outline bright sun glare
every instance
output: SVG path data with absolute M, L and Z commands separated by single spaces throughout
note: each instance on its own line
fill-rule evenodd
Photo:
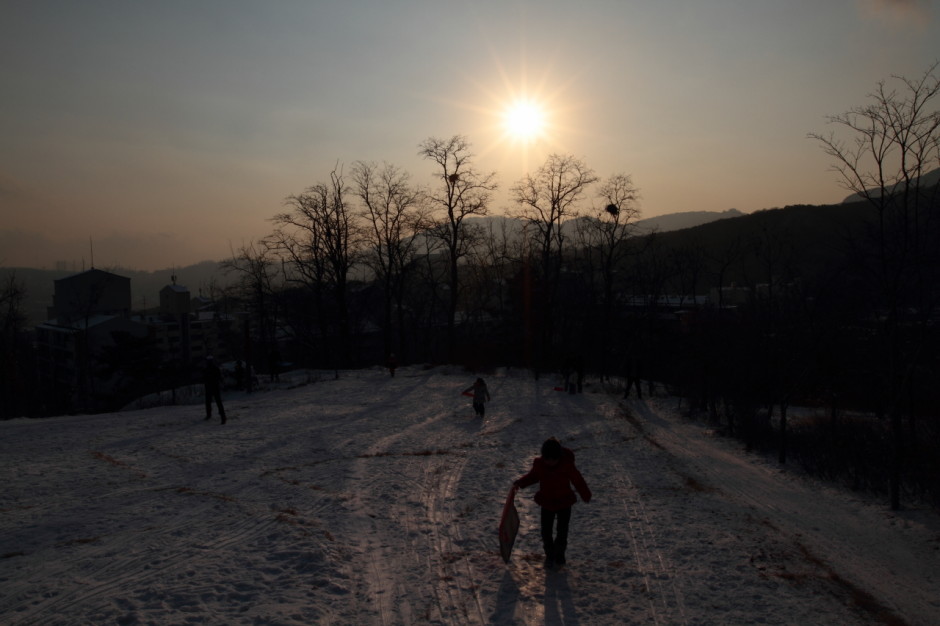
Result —
M 509 105 L 504 112 L 503 121 L 505 131 L 517 140 L 530 141 L 537 139 L 543 134 L 546 125 L 545 112 L 539 104 L 529 100 L 517 100 Z

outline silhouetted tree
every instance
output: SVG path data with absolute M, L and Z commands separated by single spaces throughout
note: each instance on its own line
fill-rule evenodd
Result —
M 249 242 L 231 251 L 231 257 L 220 264 L 225 273 L 235 273 L 238 277 L 238 286 L 242 302 L 248 303 L 252 314 L 256 321 L 262 349 L 266 353 L 275 349 L 277 340 L 279 313 L 278 301 L 282 288 L 281 264 L 274 251 L 265 243 Z
M 355 193 L 362 201 L 367 243 L 366 262 L 373 270 L 383 292 L 383 352 L 386 356 L 394 351 L 403 357 L 405 349 L 405 335 L 404 304 L 406 272 L 411 268 L 417 251 L 417 235 L 427 222 L 422 210 L 423 194 L 411 184 L 409 175 L 394 165 L 386 164 L 380 168 L 373 163 L 359 161 L 354 164 L 352 175 Z M 397 320 L 398 334 L 397 348 L 392 346 L 393 311 Z
M 539 350 L 539 366 L 545 366 L 550 358 L 554 329 L 555 300 L 565 251 L 565 235 L 562 226 L 566 221 L 578 217 L 577 206 L 591 184 L 599 180 L 593 170 L 578 158 L 568 155 L 552 154 L 534 174 L 528 174 L 511 188 L 512 197 L 519 207 L 519 217 L 525 221 L 527 226 L 526 232 L 531 242 L 539 290 L 538 310 L 541 318 L 541 334 Z
M 578 242 L 586 261 L 585 270 L 592 273 L 588 283 L 593 283 L 593 273 L 599 274 L 600 280 L 601 322 L 599 332 L 601 345 L 609 346 L 616 342 L 611 342 L 615 311 L 615 297 L 625 289 L 622 278 L 625 274 L 627 259 L 638 252 L 645 239 L 637 238 L 637 222 L 641 213 L 638 205 L 639 193 L 630 176 L 625 174 L 615 174 L 602 182 L 596 194 L 600 208 L 595 207 L 589 215 L 578 221 Z M 600 371 L 604 374 L 609 374 L 608 351 L 604 349 L 601 353 Z
M 276 230 L 268 239 L 269 247 L 283 257 L 288 280 L 302 284 L 312 292 L 315 302 L 316 314 L 329 360 L 335 366 L 347 366 L 350 356 L 350 329 L 347 299 L 347 284 L 356 249 L 361 240 L 361 229 L 351 208 L 345 199 L 348 191 L 341 171 L 334 170 L 330 174 L 330 182 L 314 185 L 301 194 L 289 196 L 285 202 L 293 210 L 275 216 Z
M 482 216 L 487 214 L 491 195 L 497 188 L 496 173 L 481 173 L 475 169 L 470 144 L 464 136 L 455 135 L 448 139 L 430 138 L 420 144 L 419 154 L 436 165 L 439 182 L 428 190 L 428 199 L 435 214 L 435 223 L 430 231 L 431 235 L 442 241 L 448 257 L 449 293 L 447 317 L 448 339 L 448 356 L 453 359 L 455 347 L 455 322 L 459 299 L 459 263 L 479 240 L 481 234 L 480 229 L 464 223 L 469 216 Z

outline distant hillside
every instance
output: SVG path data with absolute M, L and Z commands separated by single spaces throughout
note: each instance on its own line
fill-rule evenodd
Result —
M 698 211 L 675 213 L 638 220 L 637 225 L 641 231 L 648 232 L 656 231 L 661 232 L 667 232 L 694 227 L 724 219 L 739 217 L 745 214 L 735 209 L 729 209 L 723 212 Z
M 715 221 L 690 228 L 661 233 L 657 238 L 658 244 L 667 250 L 697 250 L 706 261 L 701 276 L 705 283 L 718 275 L 720 265 L 733 258 L 734 262 L 728 265 L 729 272 L 724 276 L 725 284 L 735 281 L 766 280 L 760 256 L 768 252 L 767 246 L 777 248 L 793 269 L 807 277 L 835 277 L 845 268 L 850 248 L 865 239 L 862 234 L 866 224 L 875 220 L 874 209 L 862 203 L 827 205 L 799 205 L 760 211 L 731 219 Z
M 656 232 L 667 232 L 694 227 L 721 220 L 738 217 L 746 215 L 736 209 L 730 209 L 723 212 L 695 211 L 669 214 L 638 220 L 636 224 L 641 233 Z M 517 218 L 502 216 L 488 216 L 486 217 L 476 217 L 468 219 L 468 223 L 481 225 L 487 230 L 492 229 L 494 233 L 500 234 L 505 227 L 507 234 L 515 236 L 522 232 L 522 221 Z M 573 229 L 574 221 L 568 221 L 563 228 L 567 236 L 573 237 L 575 233 Z
M 926 188 L 938 185 L 940 182 L 940 169 L 935 169 L 921 177 L 920 183 L 922 187 Z M 848 204 L 858 202 L 864 199 L 858 194 L 853 194 L 844 198 L 843 203 Z M 889 188 L 891 191 L 898 186 L 896 185 Z

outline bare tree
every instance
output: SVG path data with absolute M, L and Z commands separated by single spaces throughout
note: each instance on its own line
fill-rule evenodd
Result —
M 282 275 L 280 260 L 273 249 L 264 243 L 248 242 L 236 250 L 232 249 L 230 258 L 220 264 L 225 273 L 235 273 L 239 278 L 238 287 L 242 301 L 248 302 L 255 317 L 258 321 L 258 333 L 262 347 L 269 353 L 276 353 L 280 313 L 278 305 L 282 286 Z M 246 360 L 250 355 L 250 349 L 247 345 L 244 350 Z
M 497 313 L 501 318 L 506 314 L 508 306 L 507 283 L 518 267 L 520 259 L 521 234 L 510 226 L 514 223 L 508 217 L 495 222 L 491 222 L 486 229 L 476 265 L 485 277 L 490 287 L 486 301 Z
M 330 182 L 314 185 L 301 194 L 289 196 L 285 203 L 293 210 L 275 216 L 276 230 L 268 240 L 268 245 L 283 257 L 288 280 L 304 285 L 313 293 L 321 335 L 330 349 L 329 337 L 336 336 L 334 365 L 346 365 L 350 355 L 350 328 L 347 298 L 347 282 L 361 234 L 360 228 L 346 198 L 348 191 L 341 171 L 333 170 L 330 175 Z
M 600 277 L 602 317 L 601 337 L 606 339 L 605 346 L 610 344 L 614 313 L 615 294 L 618 276 L 622 276 L 625 269 L 624 265 L 630 255 L 638 253 L 640 246 L 633 243 L 648 240 L 636 238 L 637 230 L 636 223 L 641 213 L 638 205 L 639 193 L 630 176 L 622 173 L 613 175 L 601 183 L 596 197 L 601 208 L 594 208 L 588 218 L 578 221 L 578 234 L 581 245 L 592 269 L 596 267 Z M 605 349 L 602 353 L 601 373 L 608 374 L 610 364 L 606 362 L 610 351 Z
M 939 273 L 936 253 L 938 188 L 936 183 L 926 183 L 924 175 L 940 165 L 940 111 L 937 106 L 940 89 L 939 63 L 935 63 L 916 80 L 900 76 L 879 82 L 868 104 L 828 118 L 840 133 L 809 134 L 834 161 L 833 169 L 839 174 L 844 186 L 865 201 L 875 212 L 870 242 L 865 243 L 874 250 L 868 257 L 868 279 L 876 286 L 873 315 L 884 355 L 874 361 L 881 367 L 882 403 L 890 418 L 893 443 L 893 460 L 890 479 L 891 508 L 900 508 L 900 477 L 905 454 L 901 413 L 909 403 L 911 373 L 920 363 L 923 342 L 911 332 L 922 335 L 936 302 Z
M 489 358 L 514 359 L 519 335 L 509 322 L 512 306 L 510 281 L 518 272 L 520 234 L 517 221 L 504 217 L 488 219 L 479 245 L 475 247 L 464 263 L 462 278 L 464 286 L 463 304 L 469 331 L 474 338 L 487 334 L 486 341 L 475 341 L 471 349 L 463 354 L 473 358 L 476 365 L 483 365 Z
M 383 288 L 383 330 L 384 352 L 386 356 L 392 352 L 392 326 L 393 312 L 397 315 L 398 337 L 397 353 L 401 354 L 405 349 L 404 296 L 406 272 L 415 258 L 417 243 L 416 235 L 425 223 L 422 207 L 423 196 L 419 190 L 411 184 L 409 175 L 394 165 L 385 164 L 380 168 L 375 164 L 360 161 L 354 164 L 352 175 L 355 192 L 362 202 L 367 232 L 366 239 L 368 243 L 367 263 L 371 266 Z
M 605 307 L 612 307 L 616 273 L 626 259 L 633 251 L 630 244 L 636 233 L 636 223 L 641 213 L 637 203 L 639 194 L 629 175 L 617 174 L 603 182 L 597 194 L 603 208 L 593 210 L 590 219 L 579 221 L 579 234 L 582 242 L 598 260 L 603 286 L 603 300 Z
M 496 173 L 482 173 L 475 169 L 470 144 L 464 136 L 455 135 L 448 139 L 430 138 L 420 144 L 419 154 L 436 165 L 436 174 L 440 182 L 428 191 L 428 200 L 437 213 L 432 235 L 443 241 L 448 257 L 449 284 L 450 290 L 448 312 L 448 355 L 453 359 L 455 347 L 455 322 L 459 299 L 459 266 L 461 259 L 467 255 L 479 237 L 478 231 L 464 222 L 469 216 L 483 216 L 487 214 L 492 193 L 497 189 Z
M 511 192 L 514 200 L 519 206 L 519 217 L 526 222 L 528 234 L 538 257 L 535 261 L 539 271 L 541 326 L 540 359 L 548 360 L 553 334 L 555 300 L 563 259 L 565 235 L 562 225 L 567 221 L 578 216 L 577 205 L 591 184 L 599 180 L 594 172 L 581 160 L 569 155 L 552 154 L 535 173 L 527 175 L 512 187 Z

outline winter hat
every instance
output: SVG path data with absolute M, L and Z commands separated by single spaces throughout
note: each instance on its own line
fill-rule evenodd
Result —
M 552 437 L 543 443 L 541 449 L 541 457 L 549 459 L 561 459 L 562 455 L 562 447 L 560 443 L 556 438 Z

